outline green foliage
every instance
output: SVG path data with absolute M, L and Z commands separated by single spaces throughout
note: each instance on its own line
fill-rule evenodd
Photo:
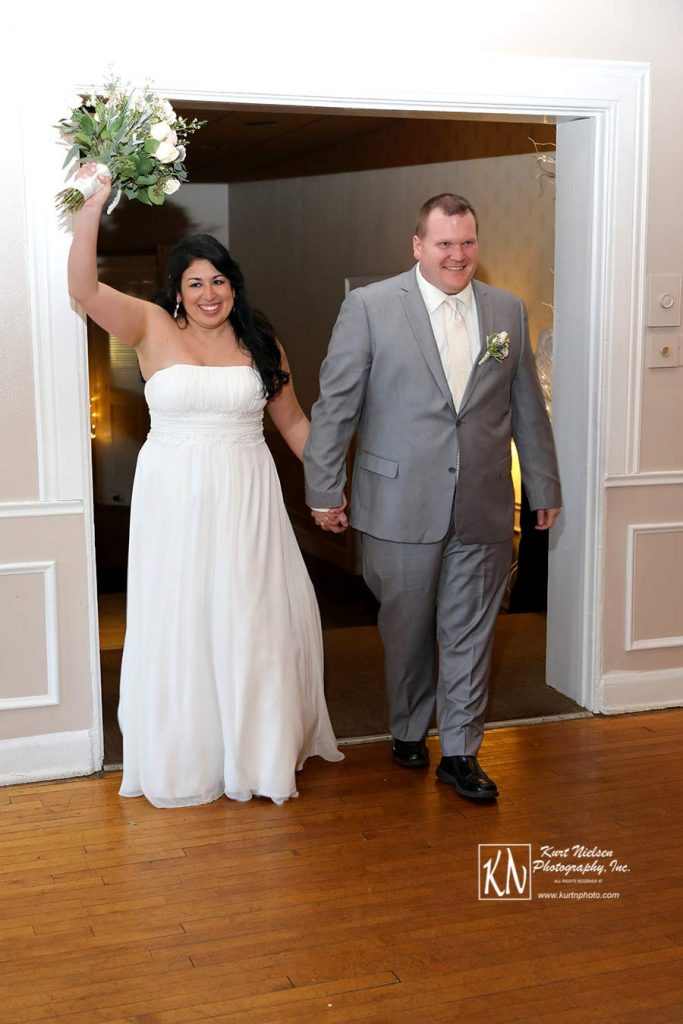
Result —
M 188 178 L 184 160 L 189 137 L 206 122 L 178 117 L 168 101 L 156 96 L 147 84 L 143 89 L 122 88 L 120 80 L 114 78 L 108 84 L 103 94 L 89 97 L 56 125 L 65 140 L 71 144 L 65 159 L 64 167 L 76 158 L 81 165 L 92 161 L 106 165 L 112 177 L 112 189 L 146 205 L 163 205 L 167 187 L 171 191 Z M 77 188 L 71 187 L 60 192 L 57 198 L 58 208 L 68 212 L 78 209 L 85 199 Z M 163 142 L 172 159 L 165 161 L 158 159 L 159 147 Z M 158 134 L 163 131 L 161 124 L 169 125 L 169 134 L 162 140 L 152 137 L 152 129 Z

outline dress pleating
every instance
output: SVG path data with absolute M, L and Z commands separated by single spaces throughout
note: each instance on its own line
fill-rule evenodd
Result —
M 131 507 L 126 639 L 123 652 L 119 717 L 125 751 L 121 796 L 144 796 L 158 808 L 202 804 L 224 795 L 242 802 L 257 794 L 278 803 L 297 795 L 295 773 L 312 754 L 333 761 L 341 760 L 324 699 L 322 636 L 316 597 L 283 503 L 279 479 L 263 433 L 264 399 L 260 376 L 251 366 L 211 367 L 178 364 L 156 372 L 144 388 L 151 415 L 151 430 L 138 458 Z

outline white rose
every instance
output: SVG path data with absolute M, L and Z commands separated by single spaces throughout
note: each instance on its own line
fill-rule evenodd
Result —
M 179 150 L 168 141 L 161 141 L 155 150 L 154 155 L 157 160 L 162 163 L 173 163 L 178 157 Z
M 172 130 L 169 124 L 165 121 L 161 121 L 154 124 L 150 127 L 150 137 L 160 142 L 166 139 Z
M 167 122 L 171 123 L 176 120 L 176 115 L 174 110 L 172 106 L 168 100 L 163 100 L 161 103 L 161 109 L 162 115 Z
M 186 147 L 182 145 L 177 146 L 178 154 L 178 159 L 182 161 L 185 160 L 186 154 Z
M 163 192 L 167 195 L 171 195 L 175 193 L 179 188 L 181 184 L 179 180 L 171 177 L 164 182 L 163 188 Z

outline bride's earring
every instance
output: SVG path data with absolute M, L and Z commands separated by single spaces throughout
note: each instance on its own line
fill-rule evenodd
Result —
M 175 307 L 173 314 L 173 318 L 176 319 L 178 318 L 178 313 L 180 306 L 180 301 L 178 300 Z

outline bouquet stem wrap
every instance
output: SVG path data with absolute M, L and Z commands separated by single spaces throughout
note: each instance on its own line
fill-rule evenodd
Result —
M 82 194 L 84 201 L 91 197 L 102 188 L 102 183 L 98 180 L 100 175 L 111 178 L 111 174 L 106 164 L 97 163 L 94 172 L 86 177 L 78 178 L 71 187 Z

